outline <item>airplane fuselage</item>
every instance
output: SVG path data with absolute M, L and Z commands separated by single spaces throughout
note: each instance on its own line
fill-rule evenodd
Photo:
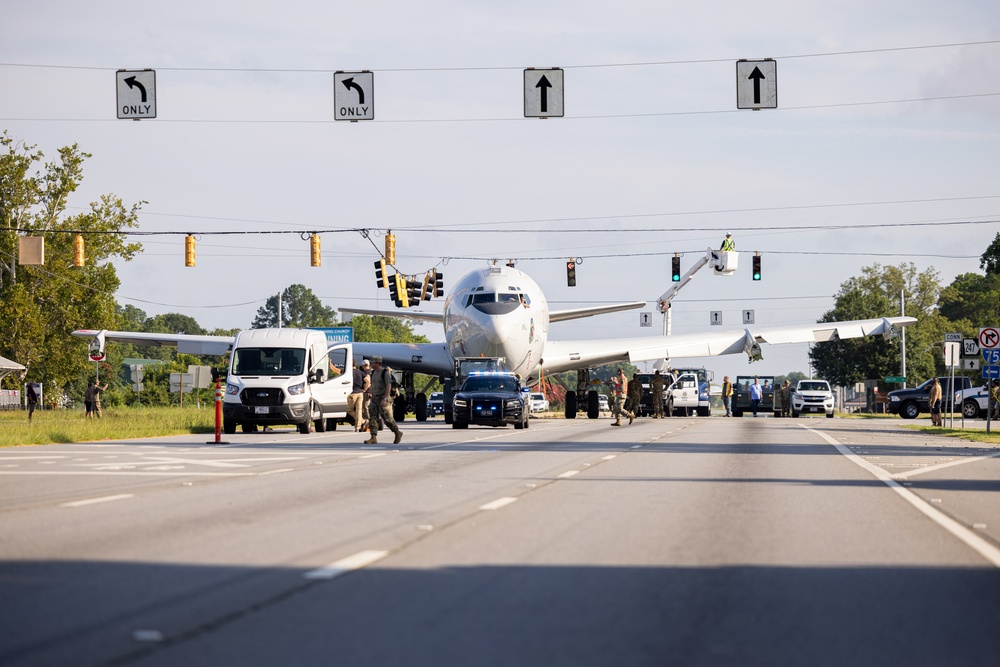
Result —
M 519 270 L 502 265 L 489 267 L 466 274 L 452 289 L 444 304 L 444 326 L 446 343 L 451 357 L 504 357 L 508 370 L 516 372 L 532 384 L 537 381 L 539 365 L 542 359 L 549 328 L 549 309 L 541 289 L 529 276 Z

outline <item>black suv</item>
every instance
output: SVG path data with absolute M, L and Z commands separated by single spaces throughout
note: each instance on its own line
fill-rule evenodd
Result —
M 529 407 L 527 391 L 523 389 L 517 375 L 505 372 L 484 372 L 470 374 L 453 398 L 453 428 L 460 429 L 466 428 L 471 424 L 498 426 L 513 424 L 516 429 L 529 428 Z
M 921 412 L 930 413 L 928 397 L 935 378 L 931 378 L 915 388 L 895 390 L 888 393 L 888 412 L 897 414 L 906 419 L 915 419 Z M 955 376 L 955 388 L 951 388 L 951 377 L 938 377 L 942 390 L 942 413 L 946 410 L 955 391 L 971 388 L 971 382 L 969 378 Z M 961 405 L 957 405 L 958 409 L 961 410 Z

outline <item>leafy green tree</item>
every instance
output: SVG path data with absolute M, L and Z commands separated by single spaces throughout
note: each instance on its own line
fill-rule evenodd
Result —
M 837 296 L 834 309 L 824 314 L 819 322 L 826 322 L 887 317 L 898 314 L 900 293 L 904 295 L 907 315 L 918 318 L 917 324 L 906 328 L 907 360 L 907 375 L 928 378 L 935 373 L 936 354 L 935 342 L 942 340 L 949 323 L 936 311 L 940 290 L 937 271 L 930 269 L 921 273 L 910 263 L 884 267 L 877 264 L 863 269 L 863 274 L 842 284 Z M 812 363 L 819 376 L 839 386 L 851 386 L 857 382 L 898 374 L 900 370 L 899 339 L 883 340 L 880 336 L 829 341 L 814 345 L 810 352 Z
M 960 275 L 947 287 L 942 290 L 939 303 L 941 314 L 954 323 L 953 329 L 961 331 L 970 336 L 974 336 L 982 326 L 995 326 L 1000 320 L 1000 233 L 997 234 L 993 242 L 982 255 L 980 265 L 986 272 L 985 277 L 971 272 Z
M 42 166 L 43 152 L 3 133 L 0 137 L 0 303 L 0 354 L 26 366 L 29 379 L 45 383 L 51 397 L 53 387 L 64 392 L 74 380 L 93 373 L 93 366 L 87 359 L 85 342 L 70 335 L 77 328 L 112 328 L 116 322 L 114 294 L 120 284 L 111 258 L 132 259 L 142 246 L 126 242 L 125 230 L 138 226 L 138 214 L 143 201 L 128 207 L 119 198 L 107 194 L 89 205 L 91 210 L 71 216 L 66 214 L 68 200 L 83 180 L 83 162 L 90 156 L 75 145 L 59 149 L 59 158 Z M 45 243 L 45 266 L 18 265 L 19 239 L 25 236 L 42 236 Z M 86 262 L 81 268 L 73 265 L 74 236 L 78 233 L 84 237 Z
M 354 330 L 354 340 L 360 342 L 390 342 L 413 343 L 426 343 L 430 340 L 425 336 L 414 333 L 413 326 L 409 321 L 393 317 L 360 315 L 355 315 L 350 323 Z
M 308 288 L 300 284 L 292 284 L 281 293 L 281 326 L 303 328 L 332 326 L 336 318 L 336 313 L 334 309 L 323 306 L 319 298 Z M 256 328 L 274 327 L 278 326 L 278 317 L 279 299 L 276 295 L 267 299 L 264 306 L 259 309 L 251 327 Z
M 1000 232 L 998 232 L 990 246 L 986 250 L 981 257 L 980 268 L 984 270 L 987 275 L 1000 275 Z
M 159 333 L 178 333 L 194 335 L 203 335 L 207 332 L 192 317 L 176 313 L 167 313 L 152 317 L 145 322 L 144 331 Z

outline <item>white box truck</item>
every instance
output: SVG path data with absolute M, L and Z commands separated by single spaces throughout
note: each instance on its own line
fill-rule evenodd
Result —
M 266 328 L 240 331 L 234 342 L 223 404 L 223 431 L 228 434 L 235 433 L 238 424 L 244 432 L 255 432 L 258 427 L 294 424 L 300 433 L 308 434 L 312 424 L 319 433 L 336 427 L 338 423 L 347 419 L 347 399 L 353 384 L 353 356 L 351 343 L 329 346 L 323 331 L 288 328 Z

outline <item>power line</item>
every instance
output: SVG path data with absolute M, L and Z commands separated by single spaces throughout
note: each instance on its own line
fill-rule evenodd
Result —
M 867 49 L 811 53 L 774 56 L 775 59 L 801 59 L 923 50 L 1000 44 L 1000 39 L 966 42 Z M 165 66 L 154 68 L 163 71 L 194 72 L 296 73 L 308 73 L 331 74 L 339 70 L 327 68 L 277 68 L 255 67 L 173 67 Z M 643 61 L 620 63 L 606 63 L 565 65 L 561 69 L 584 69 L 663 66 L 735 62 L 739 58 L 711 58 L 707 59 L 690 59 L 659 61 Z M 500 71 L 523 70 L 525 66 L 505 66 L 453 67 L 429 67 L 361 68 L 375 72 L 436 72 L 459 71 Z M 0 67 L 15 67 L 49 69 L 117 71 L 120 67 L 109 67 L 30 63 L 6 63 L 0 63 Z

